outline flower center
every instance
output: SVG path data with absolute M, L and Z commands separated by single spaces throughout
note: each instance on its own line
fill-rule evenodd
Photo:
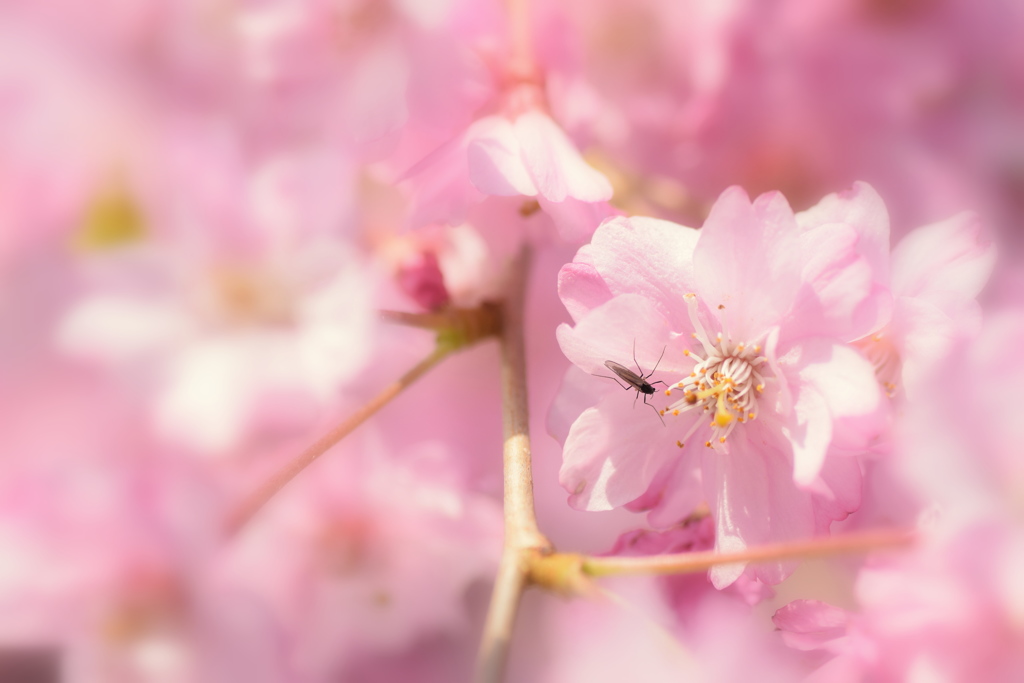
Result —
M 902 363 L 897 348 L 885 335 L 880 333 L 860 340 L 853 343 L 873 365 L 876 377 L 888 396 L 893 399 L 899 391 L 902 368 Z
M 696 296 L 689 293 L 686 297 L 695 331 L 692 336 L 700 342 L 704 349 L 704 358 L 688 349 L 683 353 L 698 360 L 690 375 L 665 391 L 670 396 L 673 389 L 682 389 L 684 397 L 671 405 L 662 413 L 676 416 L 697 411 L 713 415 L 710 425 L 712 439 L 704 444 L 710 448 L 715 440 L 722 444 L 737 425 L 756 418 L 758 411 L 758 398 L 765 387 L 764 366 L 768 359 L 761 352 L 761 346 L 754 343 L 735 343 L 719 334 L 710 339 L 696 315 Z M 698 419 L 684 438 L 677 443 L 680 447 L 702 424 Z
M 214 322 L 231 327 L 285 327 L 294 323 L 294 294 L 283 281 L 267 269 L 233 265 L 224 265 L 215 268 L 211 273 L 205 288 L 199 295 L 201 308 Z

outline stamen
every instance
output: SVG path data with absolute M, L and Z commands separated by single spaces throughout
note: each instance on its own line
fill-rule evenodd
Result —
M 687 306 L 690 321 L 694 328 L 693 336 L 699 340 L 704 348 L 706 356 L 710 356 L 715 350 L 713 346 L 707 341 L 709 337 L 699 319 L 698 310 L 698 303 L 696 294 L 688 293 L 683 296 Z
M 693 420 L 687 434 L 678 443 L 685 443 L 693 433 L 707 425 L 711 434 L 705 445 L 711 448 L 713 443 L 725 444 L 728 437 L 739 424 L 744 424 L 756 418 L 759 395 L 764 391 L 767 381 L 774 379 L 774 371 L 766 374 L 764 368 L 773 368 L 767 357 L 759 355 L 761 338 L 734 343 L 724 327 L 711 338 L 700 319 L 698 298 L 693 294 L 686 294 L 685 298 L 691 323 L 695 331 L 691 336 L 699 341 L 705 350 L 706 358 L 701 358 L 693 351 L 685 350 L 683 354 L 694 359 L 695 364 L 689 375 L 669 388 L 682 390 L 683 396 L 665 409 L 675 416 L 694 411 L 707 415 L 710 421 Z M 666 388 L 666 395 L 671 396 L 671 392 Z

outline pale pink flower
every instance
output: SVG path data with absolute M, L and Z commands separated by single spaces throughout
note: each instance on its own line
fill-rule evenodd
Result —
M 944 361 L 932 369 L 922 385 L 921 397 L 908 405 L 906 418 L 898 440 L 900 451 L 894 465 L 905 483 L 927 505 L 933 505 L 941 523 L 937 530 L 955 534 L 965 527 L 980 523 L 1019 524 L 1020 496 L 1024 486 L 1024 463 L 1020 456 L 1019 444 L 1024 437 L 1024 423 L 1019 418 L 1016 394 L 1024 379 L 1024 367 L 1019 350 L 1024 342 L 1024 315 L 1018 309 L 989 318 L 977 333 L 964 335 L 951 350 Z
M 856 586 L 859 609 L 853 613 L 821 602 L 801 600 L 781 608 L 773 619 L 788 646 L 815 654 L 807 662 L 817 668 L 808 679 L 817 682 L 936 680 L 949 681 L 991 680 L 1006 681 L 1018 680 L 1024 673 L 1024 634 L 1021 629 L 1024 601 L 1018 577 L 1024 566 L 1024 539 L 1017 528 L 1007 535 L 1005 527 L 976 525 L 956 538 L 944 541 L 929 536 L 909 554 L 875 561 L 861 571 Z
M 561 480 L 574 506 L 595 511 L 641 502 L 657 526 L 675 523 L 706 499 L 716 521 L 716 550 L 739 550 L 751 544 L 810 536 L 856 507 L 860 492 L 848 490 L 851 479 L 859 489 L 859 469 L 855 459 L 827 457 L 830 447 L 853 450 L 865 447 L 880 432 L 880 393 L 870 364 L 840 338 L 850 324 L 829 309 L 837 301 L 848 308 L 873 295 L 871 279 L 840 281 L 836 288 L 820 292 L 804 279 L 818 264 L 793 213 L 780 194 L 765 194 L 752 203 L 740 189 L 724 192 L 700 231 L 653 219 L 616 219 L 606 222 L 560 276 L 560 295 L 577 324 L 560 326 L 557 334 L 564 353 L 587 374 L 608 375 L 607 360 L 633 367 L 633 346 L 639 366 L 655 382 L 665 382 L 669 399 L 651 397 L 663 415 L 639 406 L 609 380 L 591 381 L 601 400 L 577 403 L 578 416 L 566 436 Z M 774 584 L 788 572 L 782 563 L 755 569 L 759 579 Z M 716 587 L 733 582 L 742 570 L 732 567 L 711 571 Z M 835 251 L 859 261 L 852 243 Z
M 885 327 L 861 343 L 861 347 L 876 366 L 880 381 L 891 391 L 901 384 L 913 399 L 924 377 L 948 352 L 957 337 L 974 334 L 980 329 L 981 311 L 975 299 L 987 282 L 995 261 L 995 249 L 975 215 L 966 213 L 915 230 L 902 239 L 892 250 L 891 288 L 894 301 L 892 316 Z
M 425 445 L 396 463 L 373 435 L 320 462 L 262 512 L 231 550 L 224 570 L 234 584 L 258 595 L 294 635 L 292 657 L 303 674 L 318 680 L 343 670 L 367 656 L 402 653 L 424 637 L 462 631 L 470 623 L 462 602 L 469 583 L 492 575 L 500 555 L 502 519 L 499 505 L 494 500 L 467 490 L 445 450 Z
M 878 379 L 891 397 L 905 390 L 912 394 L 926 372 L 945 356 L 956 337 L 979 329 L 980 309 L 975 299 L 990 276 L 995 260 L 995 249 L 976 216 L 966 212 L 910 232 L 889 252 L 889 220 L 884 204 L 871 187 L 859 182 L 850 190 L 828 196 L 813 208 L 797 216 L 819 259 L 830 266 L 810 275 L 815 290 L 824 294 L 842 284 L 834 275 L 871 280 L 874 294 L 856 310 L 834 307 L 852 324 L 844 337 L 854 341 L 875 366 Z M 831 246 L 852 239 L 861 262 L 855 267 L 838 267 Z M 842 239 L 838 225 L 845 226 L 848 236 Z
M 224 499 L 212 485 L 212 477 L 175 454 L 159 453 L 155 444 L 126 440 L 107 424 L 100 432 L 64 420 L 59 425 L 71 447 L 54 459 L 48 437 L 20 443 L 23 461 L 5 464 L 0 509 L 0 552 L 4 559 L 0 579 L 0 642 L 6 651 L 29 647 L 48 649 L 60 663 L 63 679 L 75 683 L 99 683 L 109 681 L 197 681 L 239 679 L 270 682 L 288 679 L 281 629 L 252 597 L 217 581 L 212 566 L 221 541 L 219 530 L 223 521 Z M 102 418 L 107 406 L 97 404 L 81 412 Z M 133 457 L 135 447 L 148 454 L 145 458 Z M 92 450 L 104 450 L 102 459 L 96 457 Z
M 416 201 L 412 219 L 413 224 L 438 221 L 456 224 L 463 222 L 470 207 L 489 196 L 532 198 L 550 215 L 563 239 L 577 244 L 589 236 L 600 221 L 612 213 L 606 203 L 612 196 L 612 186 L 603 174 L 588 164 L 567 134 L 551 117 L 546 107 L 543 86 L 536 77 L 506 75 L 496 76 L 498 87 L 491 108 L 498 111 L 477 118 L 457 137 L 438 148 L 406 173 L 414 189 Z
M 516 205 L 508 200 L 495 200 L 486 206 L 477 207 L 472 213 L 472 221 L 458 225 L 434 224 L 390 238 L 378 245 L 377 255 L 394 270 L 398 286 L 417 303 L 430 310 L 449 303 L 462 307 L 475 307 L 486 301 L 501 300 L 505 288 L 508 266 L 520 243 L 521 229 L 500 229 L 515 221 L 524 223 Z M 475 226 L 478 219 L 488 227 L 480 229 Z M 530 216 L 527 223 L 541 217 Z M 550 229 L 550 221 L 541 226 Z
M 145 244 L 115 253 L 88 256 L 90 290 L 71 307 L 57 332 L 63 350 L 129 372 L 152 391 L 152 406 L 156 427 L 167 437 L 206 452 L 222 452 L 234 446 L 249 432 L 257 415 L 275 400 L 302 400 L 311 408 L 328 404 L 345 381 L 355 376 L 370 356 L 373 319 L 372 274 L 347 245 L 332 239 L 303 239 L 275 244 L 248 254 L 207 244 Z
M 458 140 L 441 148 L 409 172 L 420 196 L 414 214 L 413 222 L 434 221 L 463 222 L 470 206 L 480 202 L 487 196 L 520 196 L 534 198 L 545 212 L 551 213 L 563 238 L 577 242 L 585 238 L 601 220 L 611 213 L 601 205 L 613 195 L 611 185 L 602 174 L 587 164 L 564 132 L 543 112 L 532 109 L 511 120 L 501 115 L 488 116 L 474 122 Z
M 827 606 L 801 605 L 789 607 L 775 622 L 787 631 L 786 640 L 793 646 L 824 651 L 837 656 L 816 673 L 817 679 L 888 681 L 919 680 L 1018 680 L 1024 673 L 1024 595 L 1019 578 L 1024 568 L 1024 530 L 1020 518 L 1020 494 L 1024 473 L 1018 448 L 1023 435 L 1014 397 L 1024 377 L 1018 351 L 1024 341 L 1024 316 L 1017 311 L 988 319 L 980 330 L 965 330 L 943 361 L 927 373 L 914 400 L 908 402 L 892 464 L 903 485 L 924 507 L 917 544 L 904 554 L 873 560 L 860 574 L 856 584 L 859 611 L 845 614 Z
M 578 600 L 567 603 L 549 602 L 535 636 L 540 642 L 528 665 L 514 664 L 511 670 L 524 669 L 524 675 L 510 677 L 515 681 L 542 681 L 546 683 L 585 681 L 599 683 L 627 680 L 665 682 L 685 680 L 700 681 L 793 681 L 798 673 L 791 656 L 772 636 L 768 629 L 755 622 L 745 607 L 712 598 L 691 605 L 689 618 L 692 628 L 682 635 L 674 624 L 673 616 L 650 579 L 632 577 L 609 584 L 608 591 L 611 599 Z

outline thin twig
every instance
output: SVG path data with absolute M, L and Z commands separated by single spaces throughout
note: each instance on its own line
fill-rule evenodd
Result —
M 809 539 L 800 541 L 763 545 L 732 553 L 719 553 L 714 551 L 670 554 L 639 557 L 587 557 L 583 560 L 582 571 L 592 577 L 619 575 L 692 573 L 707 570 L 713 567 L 726 564 L 812 558 L 906 546 L 913 542 L 914 534 L 905 530 L 883 530 Z
M 530 558 L 539 553 L 552 552 L 550 543 L 538 530 L 534 508 L 530 444 L 528 429 L 528 409 L 523 331 L 523 301 L 530 254 L 524 250 L 513 265 L 504 310 L 503 332 L 501 337 L 504 438 L 504 501 L 505 541 L 503 554 L 483 632 L 478 661 L 478 680 L 487 683 L 495 683 L 502 680 L 512 632 L 523 591 L 528 584 Z
M 444 344 L 439 344 L 430 354 L 394 382 L 390 384 L 354 413 L 290 461 L 244 501 L 230 517 L 226 529 L 227 536 L 231 537 L 241 529 L 271 498 L 304 469 L 383 407 L 452 352 L 454 347 Z

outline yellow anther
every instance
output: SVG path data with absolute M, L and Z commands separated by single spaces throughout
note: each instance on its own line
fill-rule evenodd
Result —
M 678 440 L 677 440 L 676 444 L 678 448 L 683 448 L 685 444 L 682 442 Z
M 748 415 L 748 419 L 752 420 L 756 417 L 754 412 L 750 412 Z
M 759 384 L 755 386 L 755 390 L 758 392 L 763 392 L 764 388 L 765 388 L 764 384 Z
M 680 413 L 681 412 L 677 409 L 676 409 L 672 411 L 673 416 L 678 416 Z
M 709 448 L 713 447 L 712 446 L 711 441 L 707 441 L 706 443 L 705 441 L 705 446 Z
M 726 442 L 726 436 L 725 438 L 724 436 L 719 438 L 719 442 L 723 444 Z
M 761 351 L 761 347 L 759 345 L 755 345 L 753 348 L 755 353 L 759 353 Z
M 664 393 L 665 393 L 666 396 L 671 396 L 671 389 L 665 389 Z
M 684 349 L 683 354 L 688 357 L 689 356 L 691 355 L 690 351 L 688 349 Z

